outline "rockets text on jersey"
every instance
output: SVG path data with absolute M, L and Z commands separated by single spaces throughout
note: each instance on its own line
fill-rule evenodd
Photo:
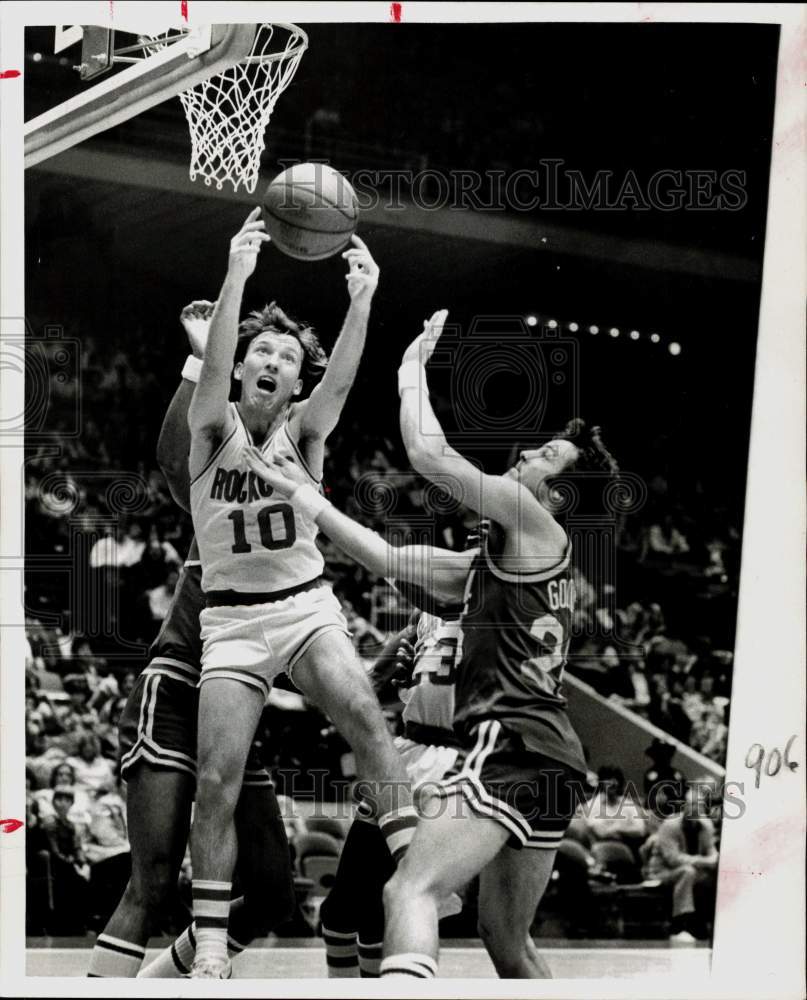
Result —
M 314 522 L 302 516 L 289 501 L 273 496 L 273 488 L 247 468 L 243 453 L 244 447 L 253 442 L 235 404 L 231 405 L 235 426 L 191 483 L 191 508 L 203 570 L 204 592 L 232 591 L 254 595 L 282 591 L 316 579 L 323 570 L 324 560 L 315 543 L 317 529 Z M 305 471 L 313 485 L 318 486 L 284 423 L 264 444 L 260 452 L 267 458 L 278 455 L 291 459 Z

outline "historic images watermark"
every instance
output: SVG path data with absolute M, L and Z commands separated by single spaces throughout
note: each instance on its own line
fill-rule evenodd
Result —
M 617 820 L 636 817 L 637 802 L 646 802 L 648 812 L 661 819 L 679 815 L 685 802 L 689 818 L 714 818 L 719 811 L 723 820 L 740 819 L 746 812 L 746 782 L 720 780 L 706 776 L 698 779 L 661 779 L 641 790 L 628 780 L 616 797 L 608 800 L 582 777 L 575 778 L 559 770 L 543 772 L 534 779 L 521 779 L 500 787 L 490 786 L 497 798 L 519 812 L 528 820 L 540 817 L 545 820 L 565 821 L 572 818 Z M 335 781 L 327 769 L 300 770 L 281 767 L 275 775 L 285 792 L 280 806 L 285 818 L 293 817 L 296 803 L 308 803 L 314 808 L 305 815 L 351 819 L 360 803 L 362 813 L 372 809 L 372 803 L 380 799 L 391 800 L 395 809 L 409 803 L 410 786 L 405 783 L 340 779 Z M 433 780 L 417 785 L 415 792 L 421 817 L 426 821 L 446 816 L 460 818 L 475 815 L 459 785 L 448 794 L 442 781 Z
M 569 165 L 562 158 L 544 158 L 533 167 L 509 171 L 503 170 L 443 169 L 431 166 L 345 171 L 345 177 L 355 193 L 359 210 L 403 211 L 413 207 L 426 212 L 448 209 L 480 212 L 585 211 L 657 211 L 667 213 L 687 211 L 741 211 L 748 202 L 746 170 L 735 168 L 718 170 L 709 168 L 693 169 L 667 168 L 646 172 L 629 168 L 622 170 L 603 168 L 593 171 L 584 171 Z M 285 208 L 295 208 L 295 198 L 303 198 L 308 209 L 312 207 L 299 185 L 285 187 Z M 317 193 L 321 182 L 316 175 L 311 183 L 312 193 Z M 284 160 L 279 164 L 285 169 L 303 161 Z

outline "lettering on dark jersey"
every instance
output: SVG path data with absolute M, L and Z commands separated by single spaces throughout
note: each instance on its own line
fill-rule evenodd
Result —
M 562 578 L 550 580 L 546 586 L 547 594 L 550 606 L 553 611 L 563 608 L 574 611 L 576 595 L 575 583 L 572 579 Z
M 274 491 L 272 487 L 252 471 L 229 469 L 218 467 L 213 478 L 210 495 L 210 499 L 232 503 L 242 504 L 270 497 Z

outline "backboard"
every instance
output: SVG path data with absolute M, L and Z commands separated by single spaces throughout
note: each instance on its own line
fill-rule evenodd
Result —
M 60 103 L 25 123 L 25 167 L 30 167 L 189 89 L 246 59 L 251 51 L 257 26 L 253 24 L 230 24 L 172 31 L 163 48 L 158 52 L 149 51 L 138 34 L 94 26 L 58 26 L 54 38 L 54 52 L 77 54 L 77 45 L 81 47 L 80 61 L 73 61 L 79 76 L 89 85 L 73 97 Z

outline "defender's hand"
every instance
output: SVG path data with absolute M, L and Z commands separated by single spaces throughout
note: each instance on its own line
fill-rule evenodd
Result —
M 403 355 L 402 362 L 415 361 L 421 364 L 425 365 L 435 350 L 448 315 L 448 309 L 442 309 L 434 313 L 429 319 L 424 321 L 424 331 L 410 343 Z
M 346 277 L 349 296 L 353 303 L 359 305 L 365 304 L 369 306 L 378 284 L 380 271 L 367 246 L 355 233 L 351 238 L 354 246 L 341 254 L 342 258 L 348 261 L 349 271 Z
M 261 209 L 258 205 L 249 215 L 238 233 L 231 241 L 229 258 L 228 275 L 239 280 L 245 280 L 254 272 L 259 252 L 263 244 L 270 241 L 270 236 L 264 232 L 265 224 L 259 217 Z
M 290 459 L 275 455 L 268 462 L 258 449 L 253 446 L 247 446 L 244 450 L 245 459 L 250 469 L 273 488 L 278 495 L 285 499 L 289 499 L 298 487 L 309 482 L 303 470 Z
M 412 686 L 414 682 L 413 671 L 415 651 L 413 643 L 403 635 L 400 639 L 395 658 L 395 668 L 391 678 L 392 685 L 400 690 Z
M 180 315 L 180 321 L 187 335 L 193 355 L 199 359 L 203 359 L 208 337 L 210 322 L 216 304 L 205 300 L 195 300 L 184 307 Z

